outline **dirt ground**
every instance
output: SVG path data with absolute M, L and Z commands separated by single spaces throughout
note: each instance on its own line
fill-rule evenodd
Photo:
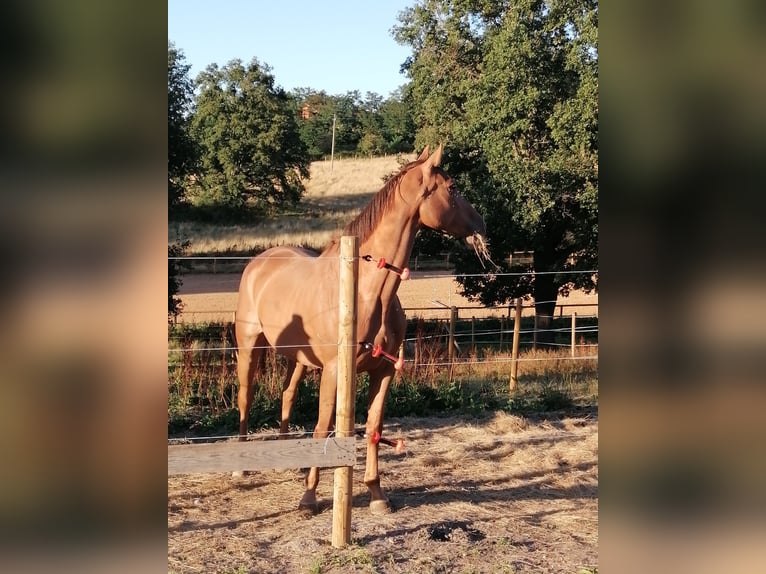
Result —
M 306 573 L 374 572 L 383 573 L 410 573 L 595 572 L 598 564 L 598 417 L 595 411 L 576 416 L 534 420 L 498 413 L 479 420 L 448 418 L 387 420 L 383 436 L 405 439 L 405 452 L 397 455 L 392 448 L 381 446 L 381 480 L 391 499 L 395 511 L 385 516 L 371 516 L 367 508 L 369 497 L 363 482 L 364 451 L 358 440 L 352 519 L 352 545 L 336 550 L 331 545 L 333 471 L 324 470 L 319 485 L 320 513 L 306 518 L 296 510 L 303 490 L 302 474 L 299 470 L 259 472 L 237 479 L 221 474 L 173 476 L 168 479 L 168 571 L 175 573 L 211 572 Z
M 236 273 L 220 273 L 216 274 L 185 274 L 178 294 L 184 305 L 180 320 L 187 322 L 210 321 L 231 321 L 237 302 L 237 292 L 241 275 Z M 398 293 L 408 317 L 439 318 L 445 319 L 449 317 L 449 306 L 466 306 L 477 307 L 478 303 L 471 302 L 459 294 L 459 286 L 452 277 L 444 272 L 424 272 L 420 271 L 411 273 L 411 279 L 401 283 Z M 573 292 L 567 297 L 559 297 L 558 304 L 568 304 L 583 305 L 566 309 L 567 316 L 573 309 L 579 316 L 598 314 L 598 306 L 590 306 L 598 303 L 598 295 L 594 293 Z M 481 309 L 471 310 L 460 310 L 460 318 L 508 315 L 507 308 L 490 311 Z M 525 316 L 532 315 L 534 310 L 528 308 L 523 310 Z M 417 309 L 426 307 L 434 309 L 430 310 Z

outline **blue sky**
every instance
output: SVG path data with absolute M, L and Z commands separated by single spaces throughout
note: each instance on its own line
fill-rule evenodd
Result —
M 400 11 L 414 4 L 415 0 L 184 0 L 168 0 L 168 37 L 184 54 L 192 79 L 210 63 L 223 65 L 236 57 L 247 63 L 254 57 L 270 66 L 277 84 L 288 90 L 298 87 L 308 87 L 335 95 L 357 90 L 363 95 L 369 91 L 385 97 L 408 80 L 399 72 L 400 66 L 410 54 L 410 48 L 397 44 L 390 33 Z

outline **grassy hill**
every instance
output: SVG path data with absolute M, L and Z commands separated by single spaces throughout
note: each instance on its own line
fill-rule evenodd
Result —
M 190 240 L 186 255 L 251 255 L 254 251 L 280 245 L 296 245 L 319 249 L 347 223 L 351 220 L 382 186 L 386 176 L 399 169 L 400 165 L 415 158 L 415 154 L 361 159 L 341 159 L 333 161 L 332 170 L 329 161 L 312 162 L 310 169 L 310 179 L 304 182 L 307 191 L 300 203 L 294 211 L 276 218 L 247 224 L 217 225 L 197 222 L 171 221 L 168 226 L 168 241 Z

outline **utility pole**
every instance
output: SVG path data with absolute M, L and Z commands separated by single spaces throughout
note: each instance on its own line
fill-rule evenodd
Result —
M 333 118 L 332 131 L 331 157 L 331 174 L 333 170 L 334 153 L 335 139 L 335 137 L 336 115 L 334 114 Z

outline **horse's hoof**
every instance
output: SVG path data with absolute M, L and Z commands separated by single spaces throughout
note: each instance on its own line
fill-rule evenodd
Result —
M 313 492 L 309 492 L 307 491 L 302 497 L 299 503 L 299 508 L 298 506 L 299 513 L 305 516 L 311 516 L 315 515 L 319 513 L 319 506 L 315 496 Z
M 304 515 L 302 516 L 308 517 L 316 515 L 319 513 L 319 505 L 316 503 L 300 503 L 298 508 L 299 514 Z
M 393 510 L 389 501 L 387 500 L 371 500 L 369 507 L 370 513 L 376 515 L 390 514 Z

